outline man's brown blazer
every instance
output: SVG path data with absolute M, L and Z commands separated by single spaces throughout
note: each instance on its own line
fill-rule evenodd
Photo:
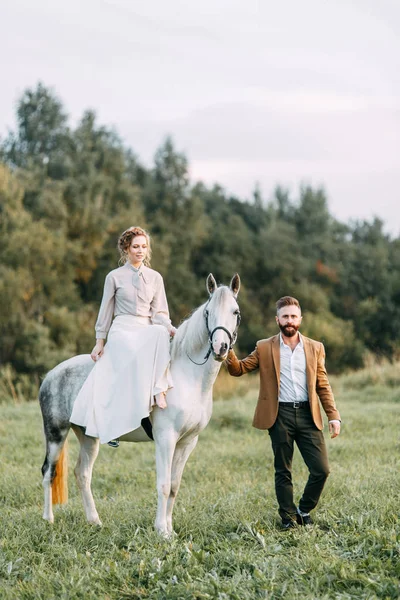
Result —
M 253 421 L 253 427 L 264 430 L 271 428 L 277 417 L 280 380 L 280 334 L 270 338 L 258 341 L 255 350 L 248 356 L 242 360 L 238 359 L 232 349 L 229 353 L 227 363 L 229 373 L 234 376 L 240 376 L 258 368 L 260 372 L 260 387 L 258 400 Z M 325 366 L 325 352 L 323 344 L 302 335 L 306 360 L 306 370 L 308 393 L 313 420 L 317 428 L 322 430 L 323 422 L 318 397 L 329 420 L 340 419 L 340 415 L 336 407 L 331 387 L 329 383 Z

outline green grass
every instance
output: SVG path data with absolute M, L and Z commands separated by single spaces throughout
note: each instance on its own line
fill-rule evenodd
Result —
M 211 423 L 203 434 L 186 467 L 174 514 L 174 526 L 177 534 L 172 541 L 163 541 L 153 530 L 156 502 L 153 444 L 124 444 L 117 450 L 102 446 L 93 477 L 93 490 L 103 527 L 95 528 L 86 524 L 72 471 L 77 455 L 77 442 L 70 434 L 70 500 L 66 507 L 56 509 L 54 526 L 42 521 L 42 493 L 40 469 L 44 455 L 41 417 L 37 403 L 0 406 L 1 467 L 0 476 L 0 599 L 5 599 L 201 599 L 206 598 L 243 600 L 257 598 L 314 599 L 399 598 L 400 560 L 399 508 L 400 504 L 399 461 L 400 379 L 398 365 L 388 377 L 365 372 L 334 379 L 334 387 L 343 419 L 343 432 L 337 440 L 327 440 L 332 472 L 314 518 L 317 524 L 311 529 L 281 532 L 278 527 L 278 517 L 273 485 L 273 464 L 268 434 L 250 427 L 257 391 L 235 399 L 216 401 Z M 297 453 L 294 464 L 294 482 L 298 498 L 306 478 L 306 469 Z

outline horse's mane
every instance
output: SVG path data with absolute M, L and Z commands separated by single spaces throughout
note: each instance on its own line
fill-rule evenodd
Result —
M 173 339 L 171 350 L 171 358 L 172 360 L 185 353 L 189 354 L 201 349 L 207 341 L 208 333 L 206 329 L 204 315 L 204 310 L 208 302 L 206 302 L 193 311 L 179 326 Z M 209 301 L 213 308 L 217 307 L 225 301 L 228 292 L 232 296 L 232 291 L 226 286 L 219 286 Z

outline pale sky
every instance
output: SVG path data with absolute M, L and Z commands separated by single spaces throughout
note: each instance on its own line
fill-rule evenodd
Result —
M 15 103 L 26 88 L 35 86 L 39 80 L 57 92 L 74 125 L 87 107 L 95 110 L 102 125 L 113 126 L 146 166 L 151 166 L 153 154 L 168 133 L 173 137 L 176 147 L 188 156 L 192 181 L 202 180 L 207 184 L 220 183 L 228 192 L 248 200 L 257 181 L 267 201 L 277 184 L 289 187 L 296 198 L 300 183 L 325 186 L 331 213 L 340 220 L 382 218 L 391 234 L 400 236 L 400 0 L 191 0 L 68 0 L 0 0 L 0 53 L 1 58 L 0 135 L 15 127 Z

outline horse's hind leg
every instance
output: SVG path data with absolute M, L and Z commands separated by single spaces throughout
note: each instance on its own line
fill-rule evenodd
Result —
M 198 440 L 198 435 L 196 437 L 187 441 L 182 439 L 177 445 L 173 457 L 171 475 L 171 485 L 170 494 L 167 503 L 166 519 L 167 521 L 167 530 L 169 535 L 173 534 L 172 515 L 174 505 L 181 481 L 184 468 L 186 463 Z
M 78 487 L 81 493 L 86 518 L 89 523 L 97 525 L 102 525 L 96 509 L 91 489 L 91 483 L 93 467 L 99 451 L 99 439 L 87 436 L 83 432 L 78 426 L 72 426 L 75 433 L 80 443 L 80 450 L 77 463 L 74 472 Z
M 45 460 L 42 467 L 43 482 L 42 483 L 44 490 L 44 507 L 43 518 L 52 524 L 54 521 L 54 516 L 52 507 L 53 503 L 53 494 L 52 485 L 55 478 L 57 466 L 65 443 L 69 428 L 62 430 L 52 430 L 52 436 L 46 436 L 46 453 Z M 54 498 L 55 503 L 62 503 L 66 502 L 66 498 Z M 66 477 L 66 472 L 63 476 Z

